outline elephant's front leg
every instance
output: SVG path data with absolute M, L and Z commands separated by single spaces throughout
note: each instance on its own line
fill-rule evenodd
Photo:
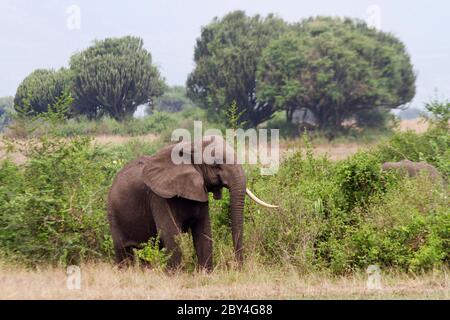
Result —
M 213 267 L 213 247 L 211 227 L 209 216 L 208 204 L 206 203 L 200 207 L 199 217 L 192 226 L 191 228 L 193 239 L 194 244 L 197 256 L 199 267 L 211 271 Z
M 152 210 L 153 212 L 153 216 L 160 239 L 164 247 L 170 255 L 168 263 L 168 268 L 172 269 L 176 269 L 180 265 L 181 261 L 181 251 L 179 246 L 176 241 L 176 237 L 181 233 L 180 224 L 177 220 L 177 218 L 165 199 L 161 199 L 161 201 L 158 206 L 153 206 Z

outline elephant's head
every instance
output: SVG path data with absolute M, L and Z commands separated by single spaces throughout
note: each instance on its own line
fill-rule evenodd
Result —
M 259 199 L 246 188 L 246 178 L 242 166 L 237 164 L 234 150 L 219 136 L 206 136 L 199 141 L 181 143 L 166 147 L 156 154 L 148 158 L 143 169 L 143 181 L 158 195 L 165 198 L 171 198 L 176 196 L 202 202 L 208 201 L 208 192 L 213 192 L 215 200 L 221 198 L 222 187 L 228 188 L 230 192 L 231 204 L 232 234 L 236 257 L 239 262 L 243 262 L 243 218 L 244 200 L 246 192 L 254 201 L 264 206 L 277 207 L 268 204 Z M 179 163 L 180 158 L 184 158 L 184 163 Z M 200 145 L 203 152 L 199 152 Z M 174 157 L 178 159 L 174 162 Z

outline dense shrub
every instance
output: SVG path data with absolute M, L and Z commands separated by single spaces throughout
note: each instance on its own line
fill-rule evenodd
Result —
M 6 160 L 1 166 L 0 211 L 0 245 L 7 254 L 12 254 L 28 263 L 47 262 L 75 263 L 82 259 L 108 257 L 111 252 L 111 242 L 105 219 L 104 197 L 110 181 L 117 168 L 114 164 L 99 158 L 96 148 L 90 148 L 90 138 L 77 138 L 69 141 L 54 139 L 42 139 L 28 147 L 28 160 L 24 166 L 19 167 Z
M 380 171 L 381 162 L 373 152 L 365 151 L 335 164 L 324 158 L 313 158 L 297 153 L 283 163 L 277 175 L 269 178 L 255 175 L 249 178 L 250 186 L 259 195 L 270 202 L 279 204 L 280 208 L 275 210 L 263 209 L 252 203 L 247 203 L 246 242 L 250 256 L 256 255 L 266 263 L 273 264 L 284 263 L 295 266 L 304 271 L 325 268 L 336 273 L 349 272 L 375 263 L 381 266 L 414 271 L 423 270 L 448 263 L 449 259 L 449 231 L 450 215 L 446 193 L 441 185 L 435 185 L 425 177 L 409 179 Z

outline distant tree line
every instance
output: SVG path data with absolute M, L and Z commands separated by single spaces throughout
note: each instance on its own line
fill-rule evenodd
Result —
M 144 48 L 142 39 L 130 36 L 96 41 L 88 48 L 70 57 L 69 67 L 58 70 L 36 70 L 22 81 L 13 100 L 18 111 L 33 115 L 43 112 L 65 92 L 69 92 L 74 100 L 70 116 L 84 115 L 92 120 L 107 115 L 121 121 L 133 115 L 139 105 L 147 105 L 147 110 L 161 110 L 176 112 L 193 103 L 206 110 L 209 118 L 214 121 L 225 122 L 228 108 L 235 102 L 242 124 L 246 127 L 255 127 L 272 118 L 276 112 L 285 112 L 287 122 L 308 122 L 321 130 L 341 130 L 345 121 L 353 121 L 360 125 L 376 126 L 385 120 L 388 111 L 408 103 L 415 95 L 415 75 L 410 58 L 403 43 L 393 35 L 369 27 L 362 21 L 346 18 L 317 17 L 290 24 L 271 14 L 265 17 L 247 15 L 242 11 L 235 11 L 215 20 L 203 27 L 195 45 L 194 56 L 195 67 L 188 77 L 185 87 L 167 87 L 157 67 L 153 65 L 150 52 Z

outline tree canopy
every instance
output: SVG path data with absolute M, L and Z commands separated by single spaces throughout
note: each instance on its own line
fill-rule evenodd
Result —
M 221 19 L 216 18 L 209 24 L 202 28 L 201 35 L 197 40 L 194 54 L 195 68 L 189 76 L 187 81 L 188 95 L 201 107 L 207 109 L 210 117 L 223 121 L 227 108 L 235 101 L 242 116 L 241 120 L 245 121 L 248 126 L 255 126 L 271 117 L 274 111 L 274 106 L 269 103 L 261 102 L 256 99 L 256 71 L 263 50 L 271 40 L 275 39 L 285 31 L 287 27 L 284 21 L 272 15 L 264 18 L 258 15 L 251 17 L 247 16 L 243 11 L 236 11 L 228 14 Z
M 95 41 L 92 46 L 81 52 L 74 54 L 70 60 L 70 68 L 73 73 L 74 84 L 73 89 L 75 101 L 75 111 L 80 114 L 84 114 L 91 118 L 96 118 L 105 114 L 109 115 L 117 120 L 122 120 L 133 115 L 139 105 L 146 104 L 152 104 L 155 97 L 159 96 L 163 93 L 165 86 L 164 82 L 158 70 L 152 63 L 151 53 L 143 47 L 143 39 L 136 37 L 127 36 L 120 38 L 111 38 L 100 41 Z
M 344 120 L 354 117 L 356 113 L 381 107 L 386 109 L 395 108 L 411 101 L 415 94 L 415 76 L 409 56 L 402 42 L 392 35 L 369 28 L 364 22 L 348 19 L 319 17 L 307 19 L 293 26 L 291 31 L 282 35 L 279 39 L 272 41 L 264 51 L 257 72 L 257 95 L 259 100 L 273 105 L 280 110 L 286 110 L 288 120 L 292 119 L 293 111 L 301 109 L 313 115 L 316 123 L 320 128 L 340 128 Z
M 24 79 L 18 87 L 14 99 L 14 107 L 16 111 L 23 112 L 29 115 L 36 115 L 47 111 L 49 105 L 53 105 L 63 93 L 70 90 L 70 78 L 68 70 L 61 68 L 59 71 L 43 69 L 38 69 L 34 71 Z

